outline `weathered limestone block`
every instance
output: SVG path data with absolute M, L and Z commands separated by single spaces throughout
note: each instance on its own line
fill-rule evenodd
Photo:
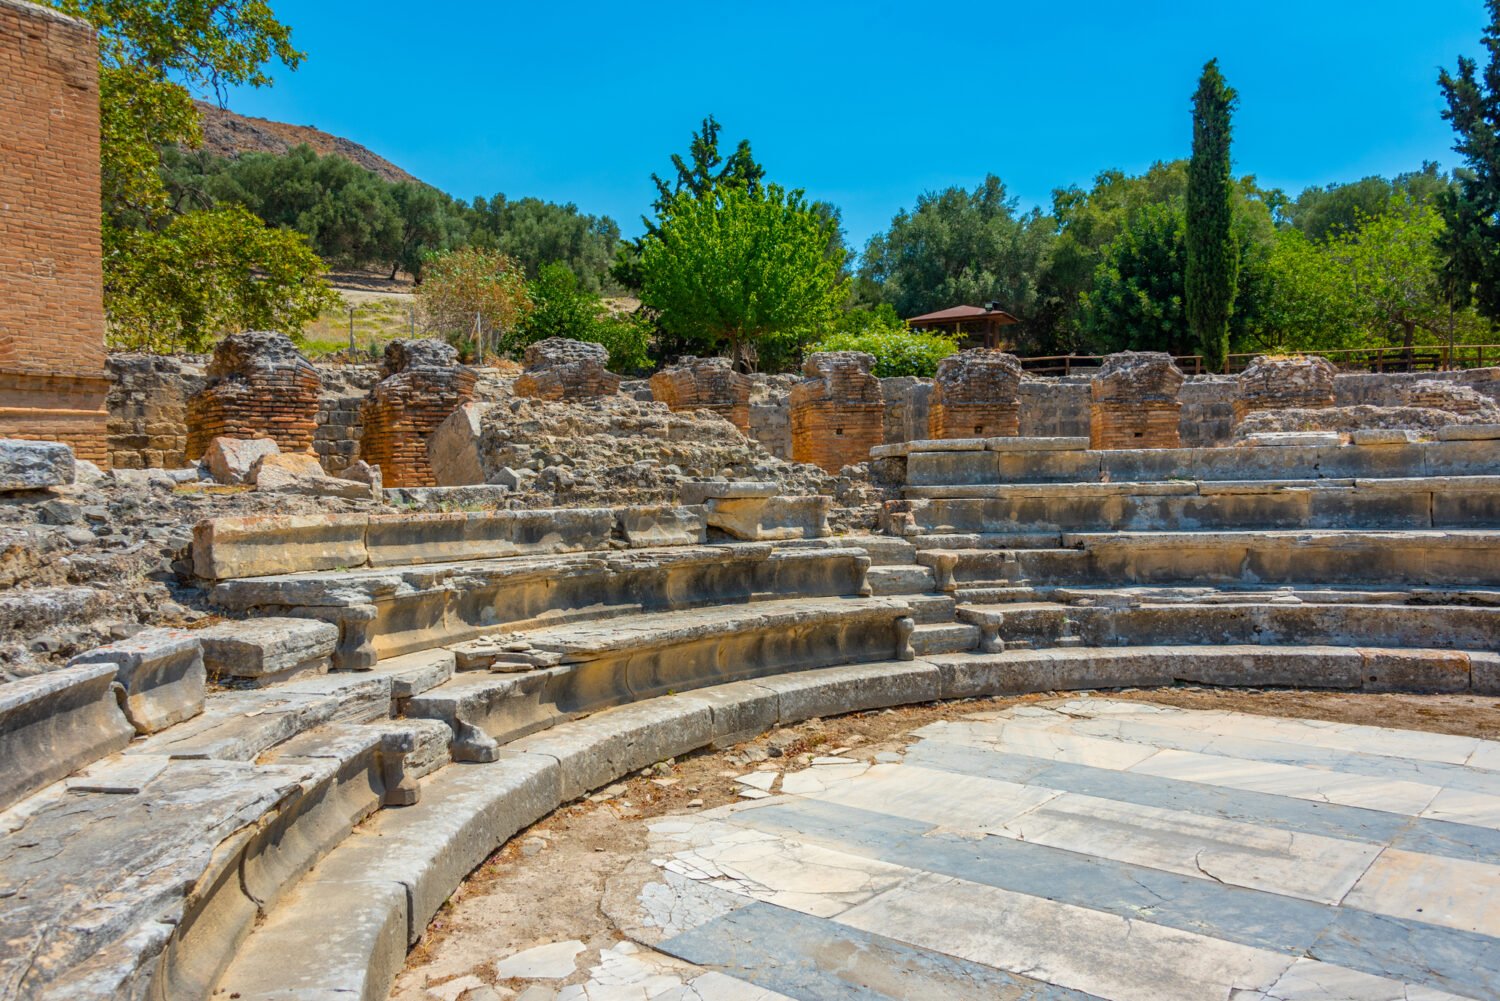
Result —
M 1250 413 L 1270 410 L 1332 408 L 1336 402 L 1334 382 L 1335 368 L 1325 358 L 1310 356 L 1257 356 L 1238 378 L 1236 398 L 1233 407 L 1234 424 L 1238 424 Z
M 653 398 L 675 411 L 695 409 L 709 410 L 720 415 L 748 435 L 750 428 L 750 401 L 752 382 L 750 378 L 736 371 L 728 358 L 702 358 L 684 356 L 673 366 L 662 370 L 651 377 L 650 384 Z
M 632 548 L 685 545 L 700 545 L 706 542 L 706 518 L 702 508 L 691 508 L 663 505 L 645 505 L 620 508 L 619 525 L 621 533 Z
M 1104 360 L 1099 373 L 1091 379 L 1090 447 L 1094 449 L 1147 448 L 1178 448 L 1181 444 L 1179 428 L 1182 408 L 1177 396 L 1186 378 L 1168 353 L 1156 352 L 1127 352 L 1108 355 Z
M 775 481 L 752 481 L 706 480 L 685 482 L 680 485 L 679 492 L 682 504 L 690 506 L 701 505 L 713 499 L 767 498 L 777 495 L 780 488 Z
M 395 340 L 387 346 L 381 369 L 383 380 L 373 388 L 362 410 L 365 428 L 360 457 L 381 469 L 385 486 L 438 486 L 428 456 L 428 438 L 444 420 L 472 398 L 477 377 L 473 369 L 457 364 L 457 351 L 441 340 Z
M 803 369 L 804 379 L 791 389 L 792 454 L 795 461 L 809 462 L 835 474 L 846 465 L 868 461 L 871 449 L 882 444 L 884 439 L 884 399 L 879 379 L 870 374 L 875 358 L 864 352 L 815 352 L 805 359 Z
M 933 383 L 929 407 L 928 434 L 931 439 L 950 439 L 1017 435 L 1019 431 L 1020 386 L 1022 371 L 1019 359 L 1008 353 L 987 349 L 970 349 L 948 356 L 940 361 Z
M 559 338 L 549 338 L 527 346 L 524 356 L 524 373 L 515 380 L 514 393 L 519 396 L 555 401 L 569 401 L 613 395 L 619 392 L 621 377 L 607 370 L 608 352 L 602 345 Z
M 798 497 L 780 496 L 715 498 L 707 502 L 707 524 L 736 538 L 749 541 L 773 541 L 826 537 L 829 533 L 827 519 L 833 498 L 821 495 Z
M 523 511 L 452 512 L 369 516 L 367 542 L 369 565 L 376 567 L 411 565 L 464 560 L 491 559 L 521 555 L 585 551 L 605 547 L 615 527 L 616 513 L 607 507 Z
M 1500 422 L 1500 405 L 1472 387 L 1438 379 L 1424 379 L 1417 382 L 1406 390 L 1405 399 L 1407 406 L 1440 410 L 1460 415 L 1473 421 L 1491 423 Z
M 202 644 L 205 667 L 211 676 L 247 679 L 258 685 L 270 684 L 309 674 L 322 674 L 329 669 L 340 631 L 337 625 L 313 619 L 276 617 L 222 622 L 195 632 Z
M 208 581 L 365 565 L 369 558 L 365 542 L 368 515 L 294 515 L 290 516 L 251 516 L 208 519 L 195 525 L 192 549 L 195 575 Z
M 0 439 L 0 491 L 10 491 L 40 489 L 74 483 L 75 465 L 74 453 L 68 445 L 58 442 L 36 441 L 13 439 Z
M 228 335 L 217 344 L 207 369 L 208 383 L 189 399 L 187 407 L 188 438 L 186 456 L 189 461 L 202 457 L 213 439 L 221 437 L 254 439 L 270 438 L 285 452 L 312 452 L 322 381 L 317 369 L 301 355 L 286 334 L 262 331 Z
M 203 710 L 206 687 L 206 674 L 201 646 L 195 633 L 186 630 L 160 628 L 146 630 L 127 639 L 90 650 L 72 659 L 68 665 L 110 663 L 116 666 L 115 682 L 124 692 L 123 708 L 127 718 L 139 734 L 150 734 L 196 716 Z
M 0 685 L 0 760 L 7 763 L 0 771 L 0 810 L 42 787 L 60 779 L 102 757 L 126 747 L 135 731 L 122 712 L 112 690 L 115 676 L 114 664 L 82 664 Z
M 439 720 L 403 719 L 380 724 L 381 733 L 380 758 L 384 774 L 384 806 L 406 806 L 415 804 L 420 800 L 421 787 L 417 780 L 450 763 L 449 745 L 452 735 L 448 727 Z
M 248 479 L 254 483 L 257 491 L 288 493 L 311 496 L 330 496 L 354 499 L 371 499 L 376 488 L 372 483 L 326 475 L 321 464 L 315 456 L 305 453 L 264 455 L 253 464 Z
M 480 457 L 481 419 L 492 404 L 469 402 L 463 404 L 451 414 L 434 430 L 427 443 L 428 461 L 438 486 L 466 486 L 486 483 Z
M 235 485 L 253 482 L 252 473 L 258 461 L 268 455 L 280 454 L 280 448 L 274 440 L 267 438 L 242 438 L 216 437 L 210 442 L 203 455 L 203 461 L 216 482 L 227 485 Z

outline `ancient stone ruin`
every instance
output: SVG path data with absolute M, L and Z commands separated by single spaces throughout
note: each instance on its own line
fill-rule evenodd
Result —
M 837 472 L 845 466 L 867 461 L 871 449 L 883 443 L 885 406 L 879 379 L 870 374 L 875 360 L 869 353 L 853 351 L 812 353 L 806 357 L 802 370 L 805 378 L 791 389 L 792 454 L 795 461 L 812 463 L 830 472 Z
M 436 485 L 427 450 L 428 436 L 454 411 L 472 398 L 477 377 L 475 371 L 458 363 L 456 350 L 445 342 L 433 339 L 395 340 L 387 346 L 381 368 L 382 379 L 371 391 L 362 411 L 364 427 L 360 458 L 381 470 L 385 487 L 415 487 Z
M 285 452 L 311 452 L 317 425 L 321 379 L 318 369 L 305 359 L 285 334 L 270 332 L 250 332 L 226 336 L 217 344 L 207 369 L 208 383 L 188 400 L 186 459 L 195 460 L 202 457 L 212 440 L 219 437 L 243 439 L 270 438 Z
M 1335 368 L 1325 358 L 1308 355 L 1290 356 L 1257 356 L 1238 378 L 1234 408 L 1234 423 L 1238 424 L 1249 414 L 1261 411 L 1292 409 L 1312 409 L 1334 406 L 1336 401 L 1334 382 Z
M 933 439 L 1006 436 L 1019 434 L 1019 388 L 1022 377 L 1021 364 L 1015 356 L 998 350 L 970 349 L 948 356 L 940 361 L 933 384 L 929 415 L 929 437 Z
M 728 357 L 702 358 L 683 356 L 675 364 L 653 375 L 649 381 L 653 399 L 666 404 L 673 411 L 700 409 L 719 414 L 747 434 L 750 429 L 750 400 L 752 389 L 752 379 L 735 371 Z
M 549 338 L 527 346 L 524 355 L 524 372 L 515 380 L 514 393 L 519 396 L 552 401 L 571 401 L 614 395 L 619 391 L 621 378 L 607 369 L 609 354 L 603 345 L 560 338 Z
M 1185 378 L 1169 354 L 1157 352 L 1122 352 L 1107 356 L 1091 382 L 1090 447 L 1096 449 L 1153 448 L 1177 448 L 1181 443 L 1179 428 L 1182 405 L 1177 397 Z

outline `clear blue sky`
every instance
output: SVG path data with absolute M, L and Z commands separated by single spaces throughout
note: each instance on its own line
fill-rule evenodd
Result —
M 1098 171 L 1115 166 L 1133 172 L 1189 152 L 1189 98 L 1203 62 L 1215 55 L 1242 98 L 1235 133 L 1235 169 L 1295 193 L 1305 186 L 1414 169 L 1426 158 L 1454 164 L 1435 78 L 1460 53 L 1477 55 L 1485 13 L 1481 0 L 1260 0 L 1256 2 L 1075 0 L 1072 4 L 831 2 L 693 3 L 329 3 L 318 0 L 272 0 L 308 58 L 296 73 L 279 70 L 274 88 L 232 92 L 229 107 L 242 113 L 313 126 L 356 140 L 454 196 L 536 196 L 612 216 L 633 236 L 652 196 L 651 171 L 665 172 L 704 114 L 715 113 L 731 142 L 747 136 L 772 179 L 839 205 L 854 249 L 924 190 L 975 185 L 988 171 L 1000 175 L 1025 205 L 1049 206 L 1053 187 L 1087 183 Z

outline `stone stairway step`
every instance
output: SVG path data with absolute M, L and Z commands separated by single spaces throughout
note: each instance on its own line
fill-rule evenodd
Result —
M 935 580 L 932 570 L 928 567 L 912 565 L 872 567 L 868 572 L 867 579 L 874 595 L 899 595 L 920 594 L 933 591 L 935 584 Z
M 818 539 L 794 540 L 776 543 L 778 549 L 824 549 L 854 547 L 864 550 L 870 558 L 872 566 L 877 567 L 909 564 L 916 548 L 911 541 L 893 536 L 868 534 L 855 534 Z
M 937 654 L 959 652 L 973 649 L 979 641 L 980 631 L 978 627 L 964 623 L 937 623 L 916 626 L 912 639 L 912 647 L 918 657 L 924 657 Z
M 1056 548 L 1061 544 L 1061 533 L 1056 531 L 1048 532 L 1017 532 L 937 533 L 912 536 L 908 539 L 916 549 L 1033 549 Z
M 917 625 L 952 622 L 956 605 L 955 599 L 951 595 L 933 594 L 904 596 L 911 609 L 913 619 Z
M 962 604 L 1004 604 L 1034 600 L 1037 595 L 1037 590 L 1028 585 L 1014 585 L 1007 582 L 994 582 L 977 581 L 964 583 L 952 593 L 956 601 Z

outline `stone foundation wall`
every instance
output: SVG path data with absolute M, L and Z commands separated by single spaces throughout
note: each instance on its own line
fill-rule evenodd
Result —
M 863 352 L 822 352 L 809 355 L 803 366 L 804 379 L 791 390 L 791 429 L 794 461 L 813 463 L 828 472 L 836 472 L 845 466 L 868 460 L 871 449 L 884 443 L 884 399 L 879 380 L 870 374 L 875 358 Z
M 284 453 L 303 453 L 312 451 L 322 385 L 320 371 L 301 355 L 286 335 L 269 332 L 252 332 L 227 336 L 219 341 L 207 369 L 208 383 L 187 401 L 187 460 L 199 459 L 216 436 L 243 439 L 266 438 L 273 439 Z
M 751 384 L 749 377 L 735 371 L 727 358 L 705 358 L 683 357 L 674 365 L 653 375 L 649 381 L 654 400 L 665 403 L 672 411 L 700 409 L 719 414 L 743 432 L 749 432 Z
M 930 439 L 1011 436 L 1019 434 L 1019 386 L 1022 377 L 1020 364 L 1013 355 L 994 350 L 972 349 L 950 355 L 939 363 L 931 394 L 927 435 Z
M 1181 404 L 1177 398 L 1185 377 L 1169 355 L 1161 352 L 1121 352 L 1106 356 L 1098 373 L 1091 379 L 1090 446 L 1095 449 L 1176 448 L 1180 446 Z
M 477 377 L 476 371 L 458 364 L 456 351 L 446 343 L 433 340 L 397 340 L 388 345 L 381 370 L 384 378 L 372 389 L 362 408 L 363 432 L 359 458 L 381 469 L 384 485 L 394 487 L 436 486 L 437 482 L 427 454 L 427 437 L 454 411 L 473 398 Z
M 204 387 L 207 377 L 200 365 L 174 357 L 131 353 L 111 355 L 107 363 L 111 386 L 107 399 L 109 415 L 106 444 L 111 465 L 119 469 L 180 468 L 189 464 L 186 456 L 188 440 L 187 401 Z

